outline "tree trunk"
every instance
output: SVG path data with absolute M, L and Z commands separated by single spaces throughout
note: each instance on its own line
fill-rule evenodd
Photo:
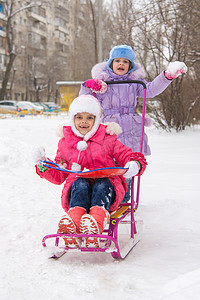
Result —
M 4 98 L 6 94 L 7 85 L 9 80 L 10 74 L 14 61 L 16 57 L 16 54 L 12 53 L 9 56 L 9 61 L 6 67 L 5 75 L 2 82 L 2 86 L 0 94 L 0 99 L 3 100 L 4 100 Z

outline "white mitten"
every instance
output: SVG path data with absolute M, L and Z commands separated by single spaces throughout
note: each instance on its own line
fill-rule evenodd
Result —
M 137 162 L 135 161 L 131 161 L 127 162 L 125 166 L 124 167 L 124 168 L 128 168 L 127 172 L 123 175 L 126 178 L 131 178 L 136 175 L 138 174 L 139 170 L 139 166 Z
M 46 156 L 45 149 L 44 147 L 37 147 L 39 148 L 34 148 L 32 151 L 32 157 L 33 161 L 35 164 L 39 164 L 41 160 L 46 160 Z
M 119 124 L 115 122 L 106 122 L 108 123 L 104 123 L 104 125 L 107 125 L 106 132 L 106 134 L 113 135 L 118 135 L 122 133 L 122 130 Z
M 74 162 L 73 164 L 72 162 L 72 169 L 71 167 L 72 171 L 81 171 L 81 165 L 79 165 L 79 164 Z
M 167 66 L 167 70 L 165 72 L 165 76 L 167 79 L 171 79 L 176 78 L 184 73 L 186 73 L 188 69 L 184 62 L 176 61 L 174 62 L 170 62 L 168 68 Z

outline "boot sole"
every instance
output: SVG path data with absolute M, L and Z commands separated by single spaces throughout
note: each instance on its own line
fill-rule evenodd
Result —
M 81 218 L 80 225 L 80 232 L 86 234 L 99 234 L 99 231 L 98 226 L 95 219 L 91 216 L 86 214 Z M 95 247 L 99 248 L 100 246 L 100 239 L 95 237 L 85 237 L 83 241 L 83 247 L 95 248 Z
M 64 216 L 60 221 L 58 225 L 58 229 L 59 233 L 64 234 L 71 234 L 76 233 L 76 227 L 73 221 L 70 216 Z M 64 238 L 63 238 L 66 247 L 75 247 L 79 248 L 81 244 L 81 240 L 77 238 L 71 237 L 66 237 Z

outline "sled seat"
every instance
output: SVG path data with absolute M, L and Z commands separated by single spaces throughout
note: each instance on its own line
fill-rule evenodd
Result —
M 111 220 L 112 219 L 115 219 L 122 215 L 124 213 L 129 209 L 129 206 L 121 206 L 114 214 L 110 215 Z

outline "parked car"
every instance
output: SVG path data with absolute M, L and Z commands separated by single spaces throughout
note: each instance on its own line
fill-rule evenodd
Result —
M 41 102 L 37 102 L 38 104 L 42 106 L 44 111 L 47 112 L 51 112 L 52 111 L 45 103 Z M 36 103 L 35 101 L 34 103 Z
M 11 110 L 16 111 L 17 109 L 16 101 L 14 100 L 1 100 L 0 103 L 0 108 L 6 110 Z
M 37 107 L 41 109 L 41 111 L 46 111 L 47 107 L 46 105 L 45 105 L 41 102 L 33 102 L 33 104 L 37 106 Z
M 27 101 L 19 101 L 18 103 L 23 106 L 23 107 L 28 109 L 28 110 L 33 112 L 31 113 L 41 113 L 43 111 L 43 107 L 41 105 L 37 105 L 33 102 Z
M 60 111 L 60 106 L 57 104 L 53 102 L 45 102 L 45 106 L 46 104 L 50 110 L 51 108 L 51 111 Z
M 24 109 L 26 109 L 27 110 L 29 114 L 37 114 L 37 113 L 32 106 L 27 103 L 24 101 L 20 101 L 19 100 L 18 105 Z
M 3 112 L 8 113 L 15 112 L 19 111 L 17 112 L 23 111 L 21 112 L 26 113 L 28 112 L 26 108 L 19 104 L 20 103 L 14 100 L 1 100 L 0 103 L 0 108 Z

